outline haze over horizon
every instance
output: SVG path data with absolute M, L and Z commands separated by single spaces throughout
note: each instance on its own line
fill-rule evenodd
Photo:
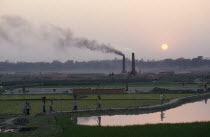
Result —
M 35 26 L 35 28 L 41 28 L 49 25 L 57 26 L 65 30 L 70 29 L 74 37 L 79 38 L 85 38 L 91 40 L 95 40 L 101 44 L 104 43 L 111 46 L 125 54 L 127 58 L 131 58 L 131 53 L 130 49 L 134 51 L 136 55 L 136 59 L 154 59 L 156 60 L 168 58 L 178 58 L 182 57 L 187 58 L 193 58 L 199 56 L 210 57 L 209 53 L 210 49 L 210 0 L 169 0 L 159 0 L 155 1 L 149 0 L 91 0 L 87 1 L 81 0 L 62 0 L 58 1 L 54 0 L 35 0 L 20 0 L 16 1 L 12 0 L 0 0 L 0 17 L 5 16 L 19 17 L 29 22 Z M 30 61 L 34 62 L 39 61 L 45 61 L 60 60 L 58 61 L 75 60 L 82 61 L 120 58 L 122 57 L 114 54 L 92 51 L 75 47 L 70 47 L 63 50 L 62 49 L 54 48 L 47 43 L 32 39 L 27 37 L 28 31 L 25 32 L 26 36 L 21 34 L 21 40 L 25 40 L 27 44 L 20 45 L 8 43 L 0 38 L 0 61 L 8 60 L 11 61 Z M 162 44 L 168 44 L 168 50 L 162 50 L 161 48 Z M 8 31 L 13 35 L 13 29 Z

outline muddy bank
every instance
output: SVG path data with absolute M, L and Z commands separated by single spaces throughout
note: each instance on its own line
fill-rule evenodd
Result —
M 12 117 L 8 115 L 4 116 L 5 117 L 1 116 L 0 119 L 0 133 L 3 132 L 3 133 L 8 132 L 18 132 L 22 131 L 22 127 L 28 124 L 29 123 L 29 119 L 26 117 L 15 117 L 17 116 Z
M 128 108 L 119 108 L 107 109 L 103 109 L 99 111 L 100 110 L 78 110 L 77 112 L 67 111 L 58 112 L 52 113 L 55 114 L 69 114 L 72 116 L 91 116 L 108 115 L 119 115 L 136 114 L 151 113 L 155 112 L 164 111 L 168 109 L 174 108 L 187 103 L 194 102 L 210 98 L 210 93 L 205 93 L 201 94 L 198 94 L 186 97 L 175 98 L 170 100 L 170 101 L 165 103 L 151 106 L 144 106 Z M 47 114 L 50 115 L 52 114 Z
M 189 88 L 182 88 L 180 89 L 168 87 L 169 88 L 166 88 L 156 87 L 152 89 L 145 93 L 158 94 L 162 93 L 161 92 L 165 94 L 175 94 L 190 93 L 195 93 L 200 94 L 208 92 L 210 92 L 210 90 L 206 90 L 206 91 L 200 89 L 199 91 L 199 89 L 195 89 L 193 90 Z M 144 93 L 146 92 L 136 91 L 136 93 L 141 93 L 139 94 Z

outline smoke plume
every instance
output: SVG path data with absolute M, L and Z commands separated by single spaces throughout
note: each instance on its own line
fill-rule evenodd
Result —
M 54 46 L 60 48 L 60 49 L 65 48 L 71 47 L 86 48 L 92 51 L 99 51 L 105 53 L 111 53 L 122 56 L 124 55 L 122 52 L 112 47 L 108 44 L 101 44 L 94 40 L 89 40 L 85 38 L 83 38 L 75 37 L 72 32 L 68 29 L 64 29 L 60 27 L 52 25 L 45 25 L 37 27 L 37 25 L 35 25 L 24 19 L 18 16 L 2 16 L 0 19 L 0 42 L 3 42 L 10 43 L 10 45 L 23 47 L 24 49 L 24 46 L 28 46 L 35 43 L 41 43 L 44 45 L 46 44 Z

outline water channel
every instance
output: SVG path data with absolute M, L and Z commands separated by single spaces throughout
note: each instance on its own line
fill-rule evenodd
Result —
M 82 117 L 72 118 L 72 120 L 76 123 L 80 125 L 87 125 L 94 126 L 92 125 L 107 126 L 116 126 L 137 125 L 148 124 L 169 123 L 178 123 L 189 122 L 206 121 L 210 121 L 210 101 L 209 103 L 207 98 L 205 100 L 197 102 L 185 104 L 181 106 L 171 109 L 164 111 L 157 112 L 153 113 L 134 115 L 116 115 L 110 116 L 106 115 L 100 116 Z

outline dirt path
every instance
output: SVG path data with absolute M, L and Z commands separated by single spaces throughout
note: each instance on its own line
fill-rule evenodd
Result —
M 77 115 L 93 115 L 91 116 L 105 114 L 111 115 L 118 114 L 136 114 L 149 113 L 161 111 L 165 111 L 165 110 L 180 106 L 181 105 L 188 103 L 197 101 L 202 100 L 208 98 L 210 98 L 210 93 L 205 93 L 203 94 L 199 94 L 185 97 L 181 97 L 173 99 L 170 100 L 170 101 L 163 104 L 161 104 L 150 106 L 144 106 L 128 108 L 119 108 L 107 109 L 97 110 L 93 109 L 83 110 L 78 110 L 77 112 L 73 111 L 65 111 L 55 112 L 52 114 L 62 114 L 69 113 Z

